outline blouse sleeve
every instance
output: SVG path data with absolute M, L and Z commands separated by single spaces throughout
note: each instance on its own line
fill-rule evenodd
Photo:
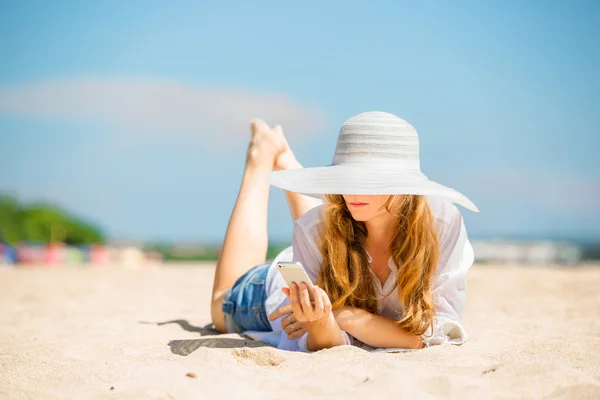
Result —
M 316 282 L 318 272 L 322 262 L 322 255 L 320 253 L 316 235 L 308 235 L 301 225 L 296 222 L 294 226 L 292 241 L 294 260 L 300 262 L 313 282 Z
M 457 210 L 453 221 L 440 232 L 440 258 L 436 276 L 432 282 L 432 292 L 436 314 L 433 325 L 422 337 L 426 346 L 442 344 L 461 344 L 467 341 L 467 333 L 459 322 L 463 314 L 466 298 L 466 275 L 474 261 L 474 252 L 468 239 L 462 216 Z

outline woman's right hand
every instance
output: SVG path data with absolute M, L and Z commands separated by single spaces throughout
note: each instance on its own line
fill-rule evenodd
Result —
M 304 282 L 299 285 L 292 283 L 289 288 L 284 288 L 282 289 L 285 295 L 290 298 L 292 308 L 295 317 L 297 321 L 309 323 L 317 322 L 331 316 L 332 308 L 331 302 L 324 290 L 315 285 L 313 286 L 314 304 L 312 303 L 310 299 L 308 286 Z

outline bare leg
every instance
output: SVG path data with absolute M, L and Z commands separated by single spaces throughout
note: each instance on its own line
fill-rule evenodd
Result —
M 236 280 L 254 266 L 265 262 L 268 245 L 267 220 L 269 185 L 263 175 L 274 169 L 301 168 L 286 140 L 280 125 L 271 130 L 264 121 L 256 120 L 251 123 L 252 138 L 248 151 L 247 160 L 240 190 L 229 222 L 224 241 L 216 267 L 211 305 L 212 322 L 218 330 L 225 332 L 226 330 L 222 308 L 224 297 Z M 294 221 L 307 211 L 321 204 L 321 200 L 287 191 L 286 195 L 292 216 Z
M 322 204 L 321 200 L 311 197 L 288 191 L 286 191 L 286 196 L 293 220 L 294 222 L 307 211 Z M 278 170 L 302 168 L 302 165 L 298 162 L 284 136 L 281 126 L 276 126 L 273 131 L 285 145 L 285 150 L 276 157 L 274 169 Z
M 268 172 L 272 170 L 277 156 L 284 150 L 284 145 L 264 121 L 256 120 L 251 123 L 252 137 L 248 150 L 247 160 L 240 190 L 227 229 L 223 244 L 216 267 L 211 305 L 211 312 L 213 323 L 218 330 L 225 332 L 226 330 L 222 308 L 224 297 L 228 290 L 232 287 L 236 280 L 254 266 L 263 263 L 266 258 L 268 244 L 267 223 L 267 216 L 269 189 L 269 185 L 264 176 Z

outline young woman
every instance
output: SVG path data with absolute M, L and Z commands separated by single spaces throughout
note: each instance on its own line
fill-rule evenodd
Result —
M 417 130 L 401 118 L 382 112 L 361 113 L 345 122 L 340 129 L 333 163 L 328 167 L 302 168 L 291 151 L 280 127 L 271 128 L 261 120 L 251 122 L 252 135 L 240 191 L 230 220 L 216 270 L 211 307 L 213 323 L 219 331 L 244 333 L 283 349 L 313 351 L 345 344 L 354 344 L 372 348 L 418 348 L 443 343 L 462 344 L 468 337 L 460 324 L 465 301 L 466 274 L 474 259 L 460 212 L 452 201 L 478 212 L 474 204 L 458 192 L 431 181 L 420 172 Z M 285 189 L 292 216 L 295 222 L 291 247 L 280 253 L 272 263 L 264 263 L 267 249 L 267 211 L 269 183 Z M 300 261 L 314 283 L 314 303 L 309 300 L 308 287 L 304 284 L 287 287 L 276 268 L 277 261 Z M 325 195 L 325 203 L 312 197 Z

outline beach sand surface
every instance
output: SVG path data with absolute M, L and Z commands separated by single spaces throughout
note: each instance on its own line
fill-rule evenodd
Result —
M 0 271 L 0 398 L 33 399 L 277 399 L 285 400 L 322 398 L 341 399 L 465 399 L 600 399 L 600 267 L 557 268 L 494 266 L 474 266 L 469 274 L 467 307 L 464 323 L 471 339 L 463 346 L 440 346 L 397 354 L 369 353 L 356 347 L 344 346 L 311 354 L 284 352 L 234 334 L 220 335 L 205 327 L 210 321 L 209 300 L 214 269 L 212 264 L 180 264 L 133 269 L 111 268 L 22 268 Z

